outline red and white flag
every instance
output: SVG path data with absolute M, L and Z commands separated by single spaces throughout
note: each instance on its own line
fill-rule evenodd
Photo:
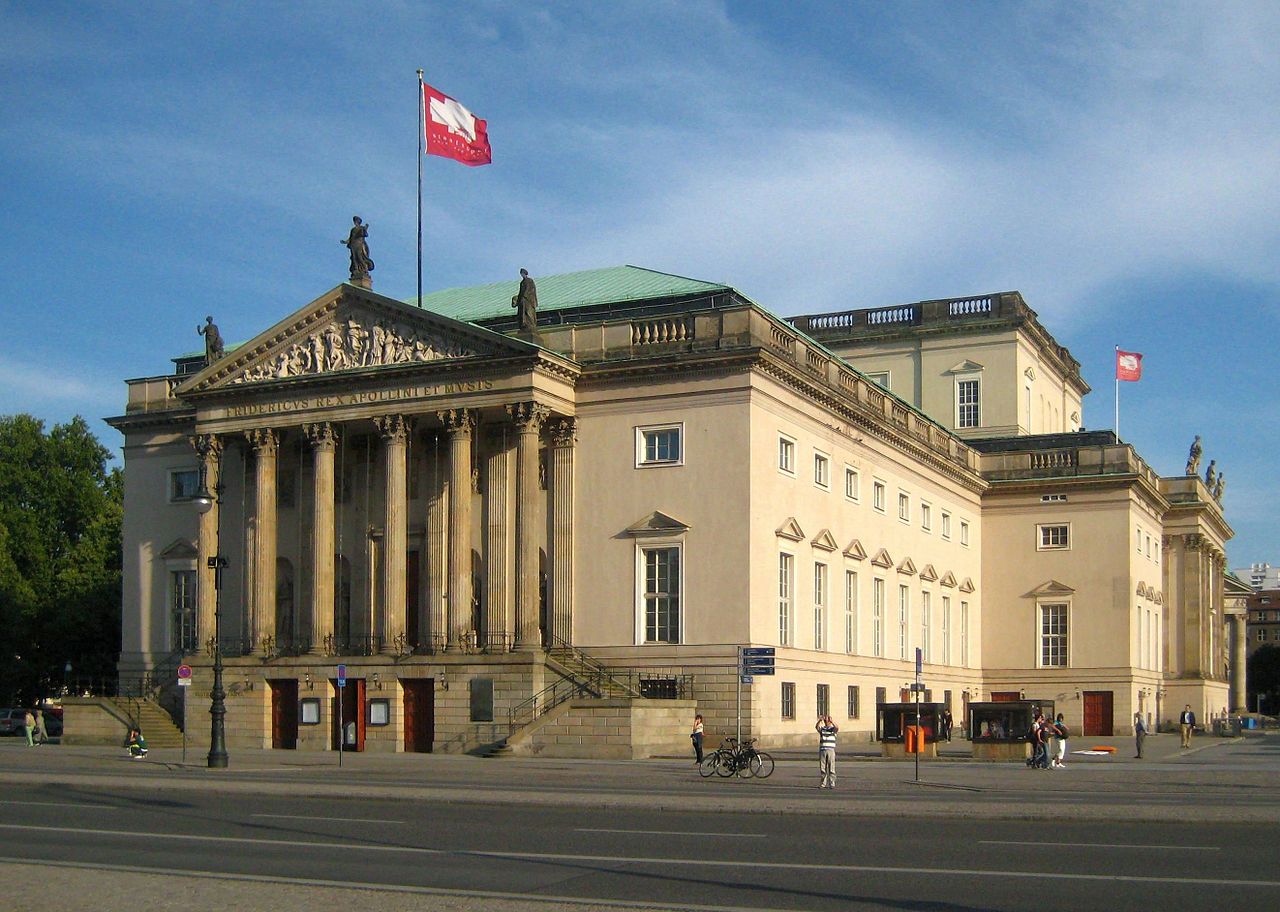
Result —
M 425 153 L 450 158 L 470 166 L 489 164 L 492 160 L 486 121 L 475 117 L 471 112 L 452 98 L 423 83 L 422 95 Z
M 1140 381 L 1142 372 L 1142 354 L 1124 351 L 1116 348 L 1116 381 Z

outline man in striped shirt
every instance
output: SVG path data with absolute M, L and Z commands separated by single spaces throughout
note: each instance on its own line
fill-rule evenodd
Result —
M 835 769 L 835 758 L 836 736 L 839 729 L 829 715 L 825 715 L 816 723 L 815 728 L 820 736 L 819 752 L 820 788 L 827 788 L 834 789 L 836 780 Z

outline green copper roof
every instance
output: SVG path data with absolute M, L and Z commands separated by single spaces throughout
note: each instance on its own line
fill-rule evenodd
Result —
M 729 286 L 673 275 L 630 265 L 547 276 L 535 276 L 539 313 L 581 306 L 629 302 L 649 299 L 688 296 L 693 297 L 730 291 Z M 517 280 L 443 290 L 424 295 L 417 303 L 425 309 L 464 322 L 516 316 L 510 302 L 520 286 Z M 406 303 L 416 303 L 411 297 Z

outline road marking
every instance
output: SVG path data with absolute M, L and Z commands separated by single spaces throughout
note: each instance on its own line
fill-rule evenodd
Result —
M 0 800 L 0 804 L 7 805 L 35 806 L 44 807 L 59 807 L 89 809 L 118 810 L 119 808 L 114 805 L 49 802 L 10 800 Z
M 756 838 L 766 838 L 766 834 L 707 832 L 673 831 L 639 830 L 599 828 L 575 828 L 574 832 L 624 834 L 635 835 L 661 835 L 703 837 Z
M 339 817 L 323 817 L 308 815 L 262 814 L 253 814 L 252 817 L 259 818 L 284 819 L 292 819 L 314 821 L 324 821 L 348 823 L 402 824 L 406 821 L 398 820 Z
M 1047 871 L 1012 871 L 1004 869 L 944 868 L 718 860 L 647 856 L 625 856 L 449 849 L 307 840 L 281 840 L 241 837 L 9 824 L 0 824 L 0 830 L 103 836 L 154 842 L 188 842 L 316 849 L 330 849 L 344 853 L 362 852 L 462 858 L 497 859 L 555 864 L 650 865 L 662 867 L 715 867 L 808 872 L 888 874 L 903 876 L 953 876 L 965 878 L 982 878 L 1127 882 L 1131 883 L 1280 888 L 1280 880 L 1256 880 L 1137 875 L 1070 873 Z
M 1086 843 L 1050 842 L 986 840 L 980 840 L 978 844 L 997 845 L 1011 845 L 1045 847 L 1069 847 L 1139 849 L 1209 851 L 1221 851 L 1220 847 L 1204 846 L 1160 845 Z

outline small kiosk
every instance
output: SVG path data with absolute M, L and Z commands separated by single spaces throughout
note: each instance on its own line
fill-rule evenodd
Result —
M 946 711 L 946 703 L 929 703 L 899 702 L 899 703 L 877 703 L 876 738 L 882 745 L 882 755 L 887 758 L 907 758 L 918 752 L 922 758 L 937 758 L 937 742 L 944 739 L 941 733 L 943 716 Z M 919 720 L 917 728 L 917 706 L 919 711 Z
M 968 734 L 971 742 L 973 758 L 985 760 L 1025 760 L 1032 755 L 1032 746 L 1029 736 L 1032 721 L 1038 713 L 1043 713 L 1049 718 L 1053 717 L 1055 703 L 1051 700 L 1020 700 L 1000 702 L 975 702 L 969 704 Z

